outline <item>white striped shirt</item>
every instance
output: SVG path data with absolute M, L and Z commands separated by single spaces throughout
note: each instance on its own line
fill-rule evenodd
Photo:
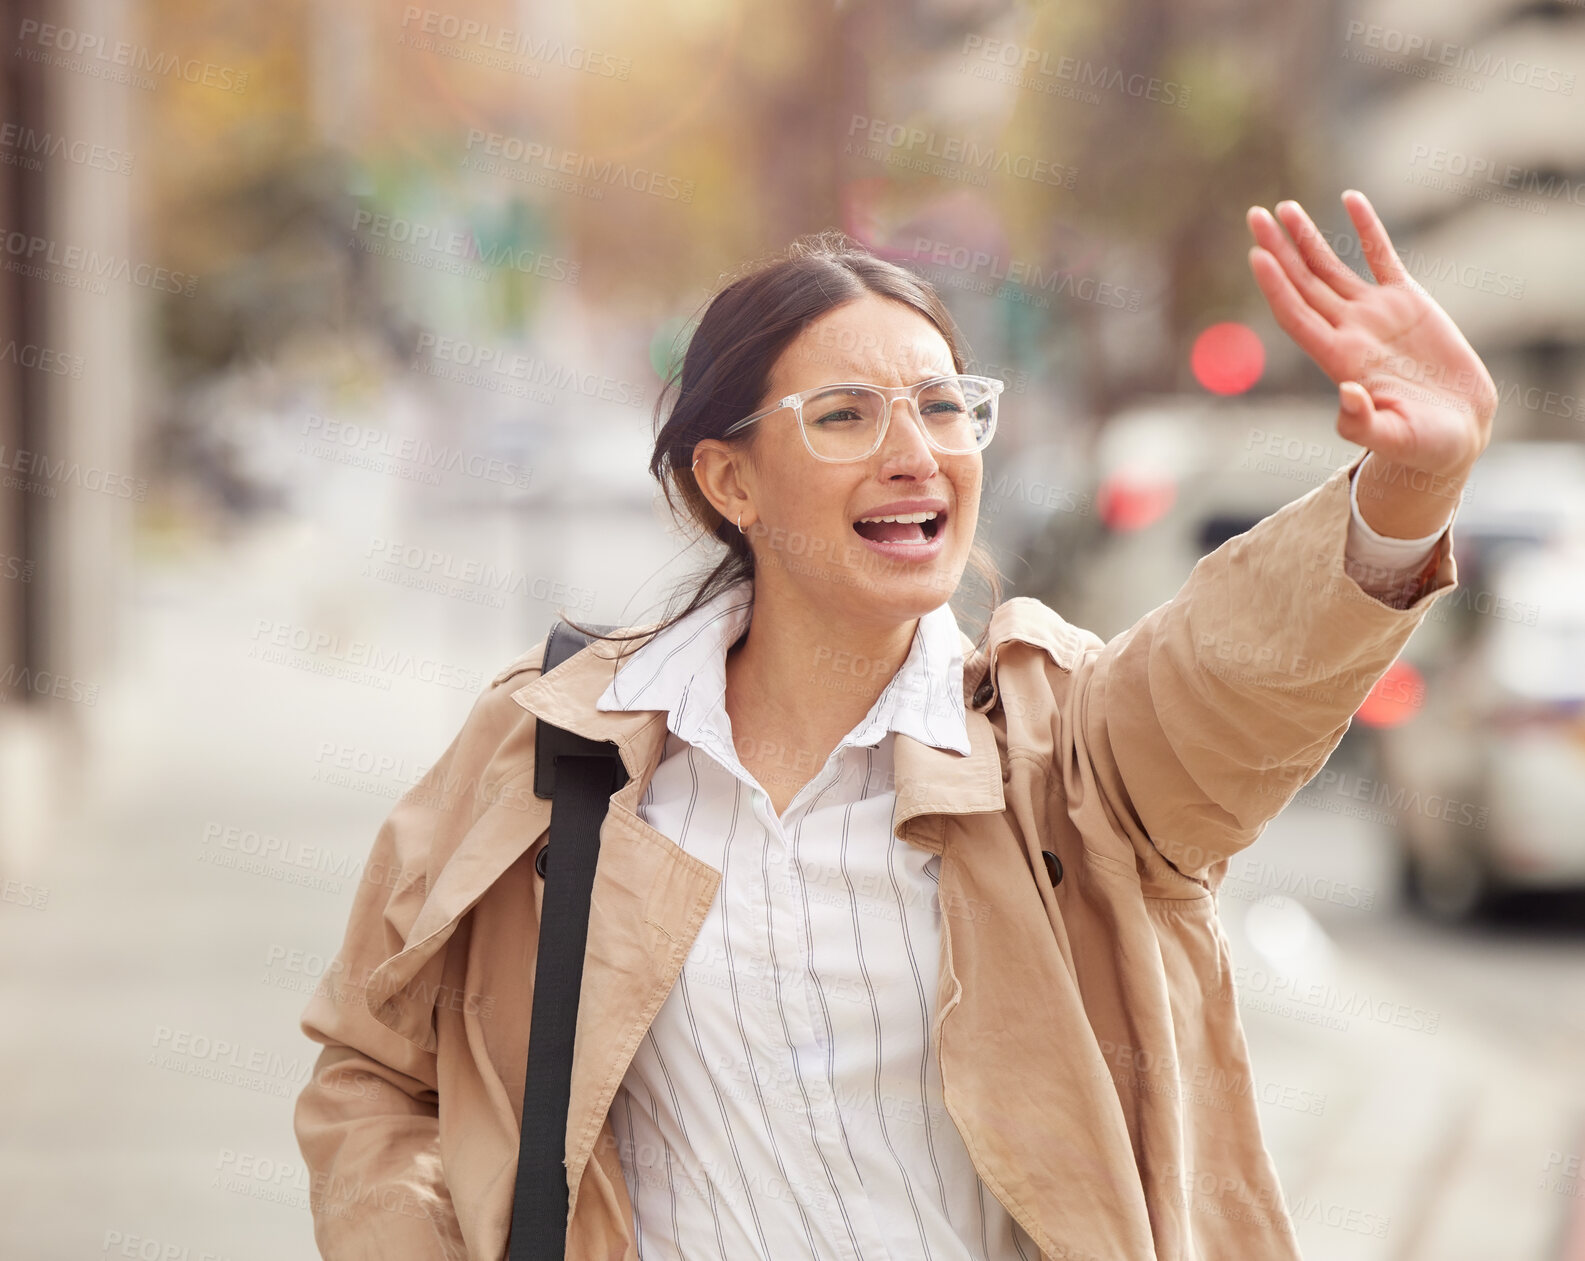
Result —
M 839 744 L 778 819 L 766 793 L 735 754 L 724 702 L 726 652 L 749 624 L 753 584 L 745 581 L 662 632 L 628 658 L 597 704 L 600 709 L 666 709 L 669 734 L 662 759 L 637 808 L 642 818 L 723 877 L 681 973 L 639 1047 L 612 1104 L 612 1113 L 642 1261 L 773 1261 L 916 1258 L 932 1261 L 1039 1261 L 1040 1251 L 979 1178 L 945 1105 L 932 1038 L 940 954 L 939 857 L 893 836 L 893 733 L 967 754 L 961 636 L 946 604 L 920 619 L 909 655 L 863 720 Z

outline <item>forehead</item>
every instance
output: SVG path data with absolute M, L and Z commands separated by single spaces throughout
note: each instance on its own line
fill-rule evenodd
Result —
M 807 325 L 779 359 L 775 376 L 788 391 L 837 380 L 857 380 L 884 383 L 906 383 L 956 371 L 945 337 L 927 318 L 901 302 L 870 294 L 835 308 Z

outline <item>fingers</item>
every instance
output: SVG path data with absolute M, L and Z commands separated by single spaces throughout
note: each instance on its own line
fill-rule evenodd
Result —
M 1277 203 L 1276 210 L 1296 242 L 1299 254 L 1308 268 L 1323 279 L 1333 292 L 1345 299 L 1356 298 L 1370 286 L 1339 258 L 1309 216 L 1296 201 L 1286 200 Z
M 1397 254 L 1382 223 L 1365 195 L 1357 190 L 1344 190 L 1342 198 L 1360 239 L 1363 253 L 1377 282 L 1384 285 L 1414 285 Z
M 1295 201 L 1283 200 L 1275 208 L 1293 241 L 1277 227 L 1277 221 L 1261 207 L 1251 207 L 1246 218 L 1260 245 L 1275 258 L 1298 293 L 1330 323 L 1338 323 L 1345 301 L 1359 296 L 1370 286 L 1340 259 L 1302 207 Z M 1419 288 L 1400 260 L 1382 223 L 1364 193 L 1350 188 L 1341 197 L 1359 236 L 1363 254 L 1378 284 Z
M 1335 325 L 1341 317 L 1347 294 L 1342 294 L 1331 284 L 1319 277 L 1276 221 L 1263 207 L 1254 206 L 1246 213 L 1246 220 L 1258 243 L 1275 258 L 1297 293 L 1330 324 Z
M 1337 333 L 1333 325 L 1323 319 L 1309 303 L 1305 301 L 1273 254 L 1258 246 L 1250 250 L 1249 259 L 1257 284 L 1266 298 L 1278 324 L 1289 337 L 1324 368 Z

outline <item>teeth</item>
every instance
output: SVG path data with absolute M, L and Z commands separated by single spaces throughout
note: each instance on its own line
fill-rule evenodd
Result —
M 861 518 L 860 521 L 866 522 L 921 523 L 935 519 L 938 514 L 933 511 L 924 511 L 922 512 L 899 514 Z

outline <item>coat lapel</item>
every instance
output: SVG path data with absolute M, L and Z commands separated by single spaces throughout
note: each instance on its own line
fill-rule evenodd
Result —
M 398 1004 L 386 1002 L 413 979 L 452 934 L 461 916 L 548 830 L 553 803 L 533 793 L 533 764 L 531 755 L 521 768 L 501 774 L 506 786 L 481 814 L 442 867 L 408 933 L 405 948 L 373 971 L 368 984 L 370 1005 L 380 1019 L 421 1046 L 431 1049 L 427 1015 L 412 1028 L 404 1027 Z M 592 739 L 616 742 L 631 781 L 648 779 L 660 757 L 666 733 L 663 714 L 656 712 L 600 712 L 593 705 L 615 670 L 616 647 L 599 640 L 547 674 L 541 674 L 512 693 L 512 699 L 531 714 Z
M 584 1170 L 627 1066 L 678 975 L 717 891 L 721 873 L 694 857 L 639 816 L 636 806 L 664 751 L 667 729 L 664 711 L 600 711 L 595 703 L 612 679 L 622 646 L 598 640 L 550 672 L 539 676 L 512 694 L 527 711 L 573 733 L 616 744 L 630 778 L 613 797 L 601 831 L 601 850 L 592 891 L 586 953 L 579 1000 L 577 1046 L 570 1088 L 566 1153 L 570 1212 L 575 1210 Z
M 896 798 L 893 815 L 893 831 L 899 837 L 940 854 L 943 816 L 1002 812 L 1005 807 L 1004 787 L 994 731 L 986 715 L 969 709 L 965 717 L 972 751 L 966 756 L 925 743 L 899 732 L 894 736 L 894 773 Z

